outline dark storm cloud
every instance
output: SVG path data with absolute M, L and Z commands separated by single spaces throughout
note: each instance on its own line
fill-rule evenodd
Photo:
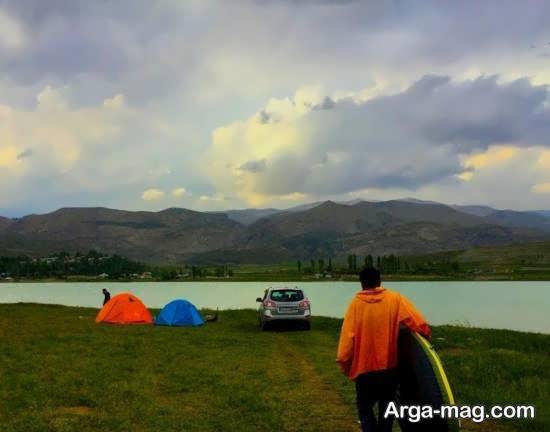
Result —
M 333 108 L 337 105 L 336 104 L 329 96 L 325 97 L 321 103 L 314 106 L 313 105 L 313 109 L 320 110 L 332 109 Z
M 0 52 L 0 71 L 15 81 L 29 83 L 44 80 L 65 83 L 87 76 L 126 86 L 136 92 L 143 91 L 143 87 L 163 88 L 177 82 L 188 80 L 210 66 L 203 62 L 224 53 L 237 58 L 256 59 L 267 67 L 273 67 L 263 59 L 277 59 L 283 48 L 289 66 L 296 72 L 308 74 L 334 71 L 348 66 L 382 69 L 408 66 L 416 76 L 425 65 L 440 66 L 459 61 L 466 56 L 510 55 L 513 50 L 528 50 L 529 46 L 547 40 L 550 2 L 535 2 L 536 6 L 528 7 L 518 2 L 452 2 L 306 1 L 246 1 L 224 2 L 132 1 L 130 8 L 127 2 L 72 1 L 0 0 L 0 7 L 20 23 L 27 36 L 27 44 L 16 52 Z M 150 71 L 156 63 L 161 70 Z
M 265 171 L 267 166 L 265 158 L 261 160 L 250 160 L 246 162 L 239 167 L 239 170 L 244 171 L 246 171 L 252 173 L 257 173 Z
M 30 149 L 26 149 L 18 154 L 17 155 L 17 160 L 20 160 L 31 157 L 33 155 L 33 151 Z
M 131 22 L 135 14 L 131 11 L 148 9 L 144 2 L 133 2 L 133 8 L 127 8 L 118 2 L 52 1 L 44 2 L 27 1 L 0 2 L 0 8 L 4 8 L 13 18 L 18 20 L 27 36 L 27 45 L 20 50 L 3 56 L 0 65 L 4 74 L 19 82 L 30 83 L 44 79 L 60 82 L 71 82 L 80 74 L 95 74 L 107 80 L 117 79 L 140 61 L 140 44 L 157 35 L 162 31 L 161 22 L 154 22 L 147 13 L 139 22 Z

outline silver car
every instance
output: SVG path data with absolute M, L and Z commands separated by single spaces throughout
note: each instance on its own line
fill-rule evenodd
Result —
M 309 300 L 301 289 L 284 287 L 274 288 L 270 288 L 265 291 L 263 298 L 258 297 L 256 301 L 260 303 L 258 310 L 259 324 L 262 330 L 266 330 L 271 324 L 276 322 L 293 321 L 302 325 L 306 330 L 310 330 L 311 309 Z

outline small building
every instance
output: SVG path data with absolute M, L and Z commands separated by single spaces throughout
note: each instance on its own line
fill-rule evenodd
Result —
M 40 262 L 48 264 L 51 264 L 57 261 L 59 259 L 56 257 L 42 257 L 44 258 L 40 258 Z

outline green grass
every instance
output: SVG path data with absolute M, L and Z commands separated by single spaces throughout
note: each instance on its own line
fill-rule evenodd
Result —
M 408 271 L 403 270 L 394 274 L 383 274 L 386 280 L 402 281 L 427 280 L 550 280 L 550 241 L 544 241 L 509 245 L 479 247 L 458 251 L 447 251 L 424 255 L 406 256 L 400 257 L 402 263 L 406 262 L 413 267 L 419 267 L 423 270 Z M 305 270 L 310 266 L 309 260 L 303 260 L 302 265 L 304 271 L 298 272 L 296 262 L 266 265 L 243 264 L 232 266 L 233 276 L 228 280 L 243 281 L 307 281 L 316 280 L 313 274 Z M 341 260 L 334 259 L 332 276 L 337 279 L 357 281 L 356 273 L 345 273 L 346 263 Z M 441 264 L 447 262 L 457 262 L 460 270 L 454 271 L 450 270 Z M 362 265 L 363 257 L 358 256 L 358 266 Z M 325 258 L 325 264 L 329 261 Z
M 220 321 L 200 328 L 170 328 L 147 326 L 120 327 L 94 324 L 95 309 L 30 304 L 0 305 L 0 431 L 59 431 L 258 431 L 357 431 L 353 386 L 337 369 L 334 360 L 340 320 L 316 317 L 311 331 L 261 332 L 256 325 L 255 312 L 250 310 L 225 311 L 220 314 Z M 466 424 L 466 430 L 487 431 L 550 431 L 550 366 L 548 359 L 550 336 L 503 331 L 444 326 L 434 328 L 434 342 L 446 366 L 456 397 L 460 403 L 493 404 L 536 404 L 537 418 L 531 421 L 506 421 L 498 423 Z
M 499 246 L 489 246 L 472 248 L 467 250 L 441 252 L 432 254 L 406 257 L 402 258 L 412 264 L 434 263 L 448 261 L 458 262 L 460 269 L 459 273 L 446 275 L 449 279 L 484 280 L 550 280 L 550 242 L 545 241 Z M 434 279 L 442 276 L 435 274 L 422 274 L 417 276 Z M 397 279 L 404 276 L 409 277 L 405 275 L 392 275 Z

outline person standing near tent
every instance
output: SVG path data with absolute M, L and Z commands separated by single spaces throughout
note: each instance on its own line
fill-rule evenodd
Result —
M 421 314 L 408 299 L 399 293 L 385 289 L 381 285 L 380 271 L 372 267 L 367 267 L 358 274 L 363 289 L 354 298 L 349 306 L 344 318 L 337 353 L 337 362 L 344 373 L 355 382 L 358 413 L 362 432 L 392 432 L 393 417 L 383 418 L 388 405 L 395 397 L 397 384 L 398 348 L 397 342 L 401 324 L 429 338 L 432 332 Z M 378 422 L 374 415 L 373 406 L 378 402 Z
M 102 291 L 104 296 L 103 305 L 105 305 L 111 298 L 110 292 L 106 289 L 104 288 Z

